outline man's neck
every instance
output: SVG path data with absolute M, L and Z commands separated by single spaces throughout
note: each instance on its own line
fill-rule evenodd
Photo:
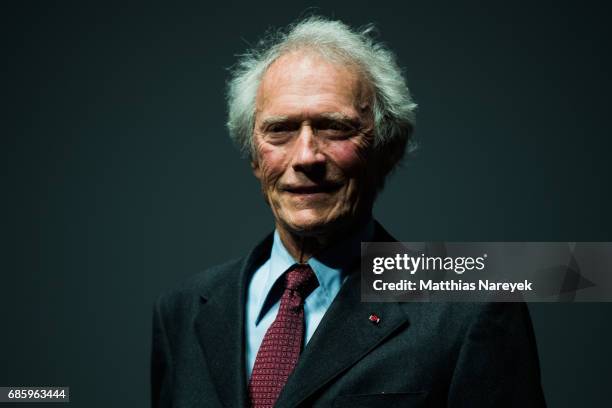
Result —
M 276 227 L 278 231 L 280 239 L 290 255 L 300 263 L 305 263 L 311 258 L 346 237 L 357 232 L 367 224 L 371 218 L 371 216 L 353 222 L 344 228 L 335 229 L 327 233 L 309 235 L 293 232 L 277 223 Z

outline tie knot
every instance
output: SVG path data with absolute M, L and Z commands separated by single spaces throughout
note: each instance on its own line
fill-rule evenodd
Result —
M 315 274 L 311 267 L 307 264 L 296 264 L 295 267 L 288 271 L 285 278 L 285 288 L 297 292 L 303 300 L 315 289 L 319 286 L 319 284 Z

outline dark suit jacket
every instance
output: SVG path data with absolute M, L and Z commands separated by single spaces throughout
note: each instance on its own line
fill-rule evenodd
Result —
M 282 407 L 545 407 L 541 386 L 536 345 L 527 308 L 524 303 L 360 303 L 360 274 L 357 267 L 346 281 L 305 348 L 276 405 Z M 269 256 L 272 243 L 271 234 L 246 257 L 202 272 L 157 300 L 154 313 L 152 363 L 152 402 L 154 407 L 248 407 L 245 361 L 244 315 L 246 291 L 250 276 Z M 393 241 L 391 237 L 377 224 L 374 241 Z M 368 320 L 370 313 L 376 313 L 381 319 L 377 325 Z

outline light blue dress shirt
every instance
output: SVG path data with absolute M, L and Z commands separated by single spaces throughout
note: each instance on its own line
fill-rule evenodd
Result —
M 266 332 L 275 319 L 280 305 L 280 297 L 282 293 L 275 293 L 277 298 L 267 299 L 277 280 L 292 266 L 297 262 L 289 253 L 283 244 L 277 231 L 275 231 L 270 258 L 254 273 L 250 281 L 247 294 L 245 330 L 247 379 L 250 378 L 258 350 Z M 360 231 L 342 242 L 325 251 L 319 256 L 310 258 L 307 262 L 313 270 L 320 285 L 306 298 L 304 306 L 305 328 L 304 346 L 310 340 L 327 310 L 333 301 L 347 277 L 347 268 L 351 267 L 351 263 L 360 255 L 360 243 L 370 241 L 374 231 L 374 224 L 371 219 Z

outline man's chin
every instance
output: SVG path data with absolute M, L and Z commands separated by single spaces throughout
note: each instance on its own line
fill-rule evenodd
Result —
M 338 218 L 314 217 L 294 217 L 288 222 L 283 223 L 290 231 L 297 235 L 306 236 L 316 236 L 327 235 L 335 232 L 340 226 L 340 221 Z

